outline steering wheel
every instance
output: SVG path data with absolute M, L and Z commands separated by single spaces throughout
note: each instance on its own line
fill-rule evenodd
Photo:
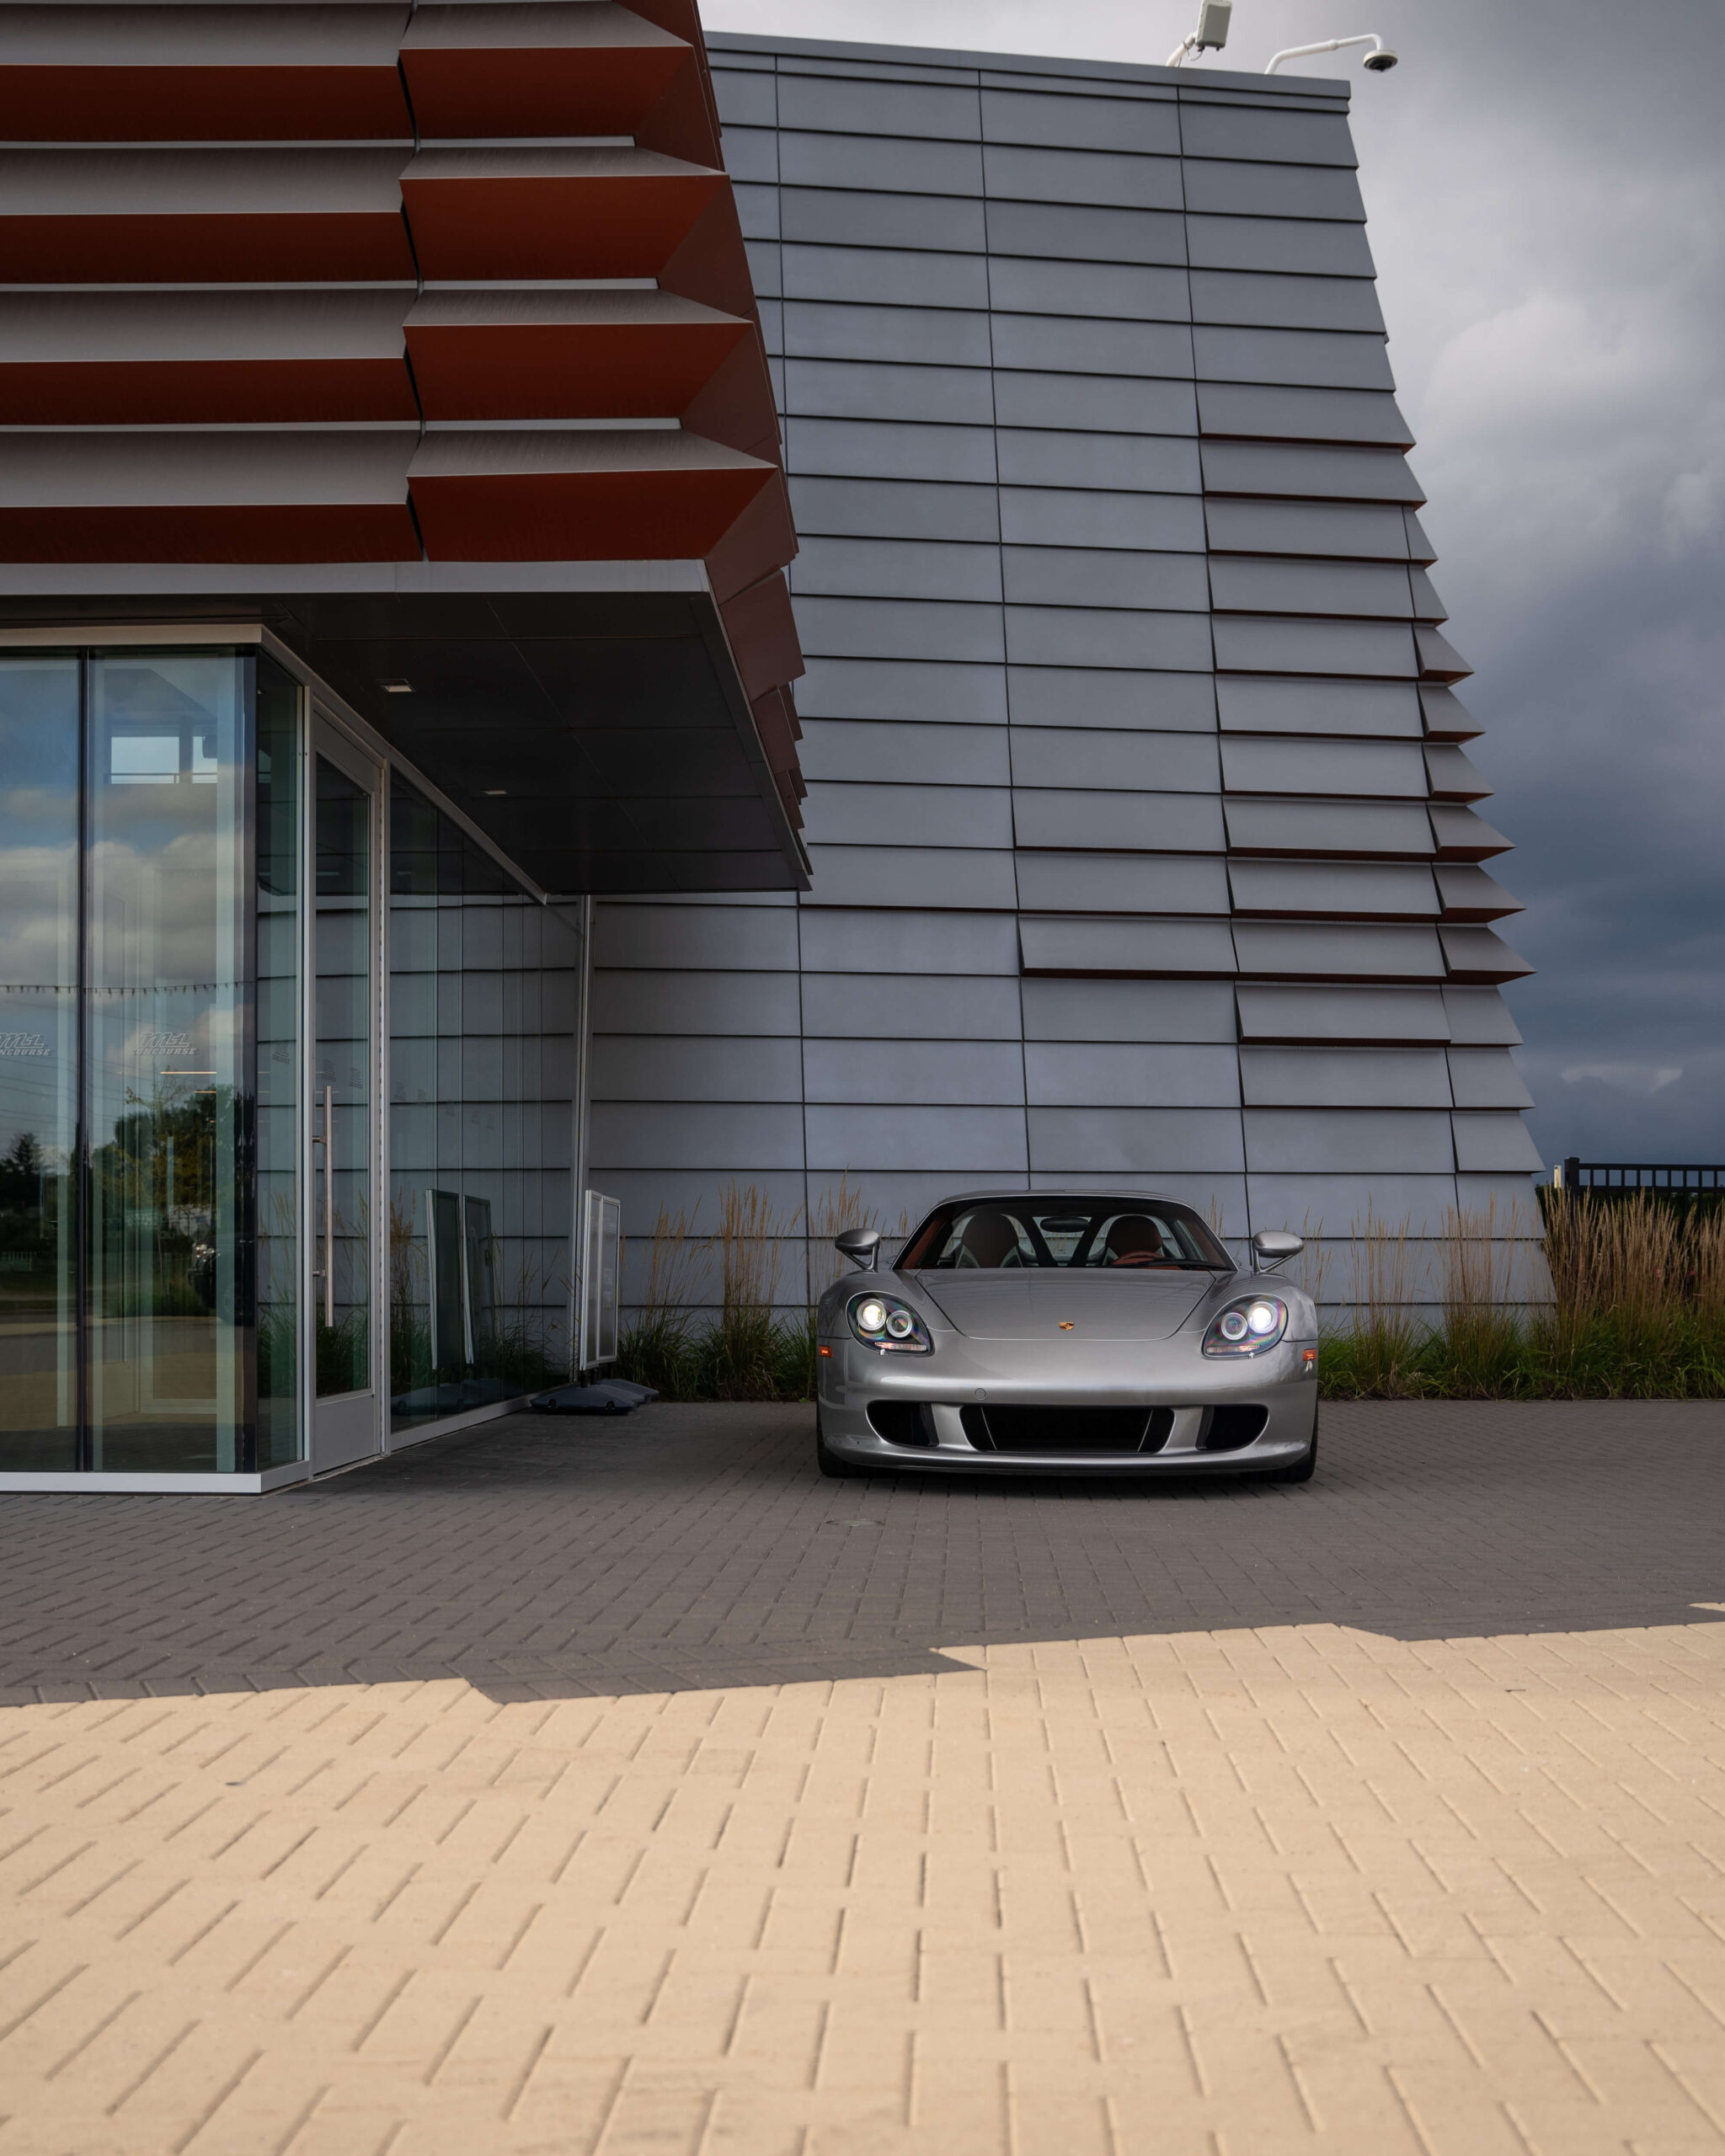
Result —
M 1129 1267 L 1165 1266 L 1172 1262 L 1166 1257 L 1145 1251 L 1134 1251 L 1116 1256 L 1110 1261 L 1113 1267 Z

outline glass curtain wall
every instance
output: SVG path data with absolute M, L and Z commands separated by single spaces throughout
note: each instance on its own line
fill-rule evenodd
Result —
M 234 1470 L 245 1449 L 252 1282 L 248 1148 L 249 975 L 245 871 L 251 662 L 232 654 L 114 654 L 90 659 L 86 925 L 86 1075 L 89 1123 L 86 1311 L 90 1464 L 96 1470 Z
M 375 1101 L 325 1061 L 344 1038 L 334 977 L 364 992 L 366 967 L 336 944 L 381 889 L 364 792 L 307 746 L 304 691 L 266 657 L 242 651 L 148 649 L 0 656 L 0 1471 L 257 1472 L 301 1457 L 310 1372 L 320 1393 L 353 1388 L 374 1320 L 343 1225 L 364 1199 L 343 1177 L 373 1143 Z M 402 1432 L 564 1380 L 571 1358 L 572 1264 L 584 929 L 577 911 L 542 904 L 408 782 L 391 776 L 387 864 L 390 1182 L 387 1320 L 393 1429 Z M 322 1292 L 307 1306 L 307 1178 L 328 1086 L 334 1101 L 337 1323 L 323 1326 Z M 320 1064 L 307 1095 L 304 975 L 315 894 Z M 307 891 L 307 818 L 316 805 L 316 881 Z
M 315 1096 L 313 1134 L 319 1239 L 312 1271 L 317 1392 L 320 1398 L 365 1390 L 371 1385 L 371 1187 L 374 1089 L 372 1084 L 372 794 L 321 755 L 316 758 Z
M 19 655 L 0 659 L 0 1470 L 223 1473 L 270 1466 L 297 1455 L 300 691 L 266 659 L 208 649 Z
M 566 1380 L 570 1363 L 571 1267 L 580 987 L 585 957 L 581 921 L 573 912 L 540 904 L 398 773 L 391 780 L 389 919 L 391 1411 L 396 1432 Z
M 266 659 L 258 662 L 256 698 L 256 1129 L 257 1465 L 262 1470 L 299 1457 L 300 1182 L 302 1140 L 302 691 L 289 676 Z
M 79 1411 L 76 1150 L 77 1111 L 80 663 L 71 654 L 0 660 L 0 1470 L 72 1470 L 78 1465 Z

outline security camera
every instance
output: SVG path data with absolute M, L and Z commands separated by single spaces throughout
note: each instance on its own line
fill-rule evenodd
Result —
M 1386 72 L 1398 65 L 1398 55 L 1384 45 L 1381 38 L 1374 32 L 1362 35 L 1331 39 L 1279 51 L 1272 56 L 1264 72 L 1275 74 L 1284 62 L 1295 59 L 1342 51 L 1362 45 L 1372 48 L 1364 56 L 1363 66 L 1368 72 Z

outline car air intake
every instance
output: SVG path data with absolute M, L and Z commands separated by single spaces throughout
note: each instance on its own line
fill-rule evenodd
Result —
M 1262 1433 L 1268 1421 L 1268 1410 L 1264 1406 L 1229 1403 L 1212 1407 L 1201 1441 L 1201 1449 L 1206 1451 L 1228 1451 L 1241 1449 L 1252 1443 Z
M 973 1446 L 1004 1454 L 1137 1454 L 1159 1451 L 1166 1443 L 1172 1428 L 1172 1411 L 1165 1407 L 1094 1407 L 1025 1405 L 997 1405 L 986 1406 L 966 1406 L 960 1412 L 964 1430 Z
M 934 1449 L 937 1442 L 931 1409 L 927 1404 L 898 1401 L 879 1401 L 870 1403 L 868 1412 L 871 1426 L 880 1437 L 895 1445 L 916 1449 Z

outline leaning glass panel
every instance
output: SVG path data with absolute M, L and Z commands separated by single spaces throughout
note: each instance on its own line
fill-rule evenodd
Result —
M 93 1465 L 99 1470 L 231 1471 L 247 1465 L 246 1378 L 250 1344 L 249 1228 L 240 1167 L 245 1123 L 247 711 L 249 662 L 231 653 L 114 653 L 90 660 L 87 892 L 88 1074 L 90 1122 L 87 1255 L 88 1385 Z
M 523 891 L 462 830 L 396 774 L 392 779 L 390 960 L 392 1164 L 390 1240 L 392 1426 L 398 1432 L 563 1381 L 568 1376 L 577 1027 L 583 949 L 579 923 Z
M 79 663 L 72 656 L 0 659 L 0 1470 L 69 1470 L 78 1465 L 74 1159 L 77 1113 Z
M 301 848 L 302 836 L 300 689 L 290 676 L 265 657 L 257 662 L 255 725 L 257 781 L 255 825 L 257 1023 L 257 1130 L 258 1467 L 265 1470 L 297 1459 L 301 1454 L 299 1230 L 302 960 Z

